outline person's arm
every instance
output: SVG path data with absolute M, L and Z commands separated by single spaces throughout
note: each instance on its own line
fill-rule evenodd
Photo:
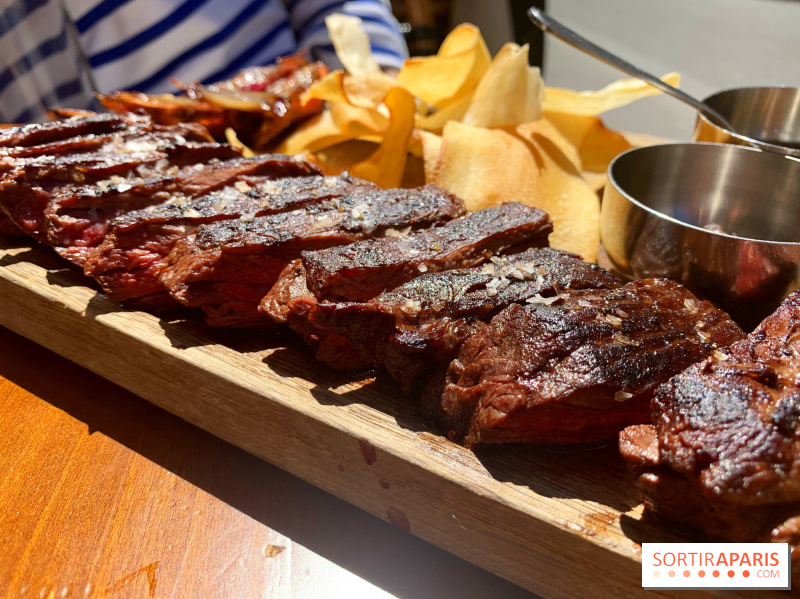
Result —
M 328 14 L 339 13 L 359 17 L 370 39 L 373 54 L 380 65 L 385 68 L 400 68 L 403 62 L 408 56 L 408 50 L 395 18 L 392 14 L 388 1 L 372 0 L 333 1 L 329 0 L 284 0 L 290 15 L 290 19 L 300 48 L 310 49 L 314 57 L 335 68 L 341 66 L 329 38 L 324 19 Z

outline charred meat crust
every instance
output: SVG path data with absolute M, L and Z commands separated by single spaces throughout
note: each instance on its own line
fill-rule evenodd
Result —
M 311 322 L 321 328 L 346 337 L 359 349 L 362 358 L 387 369 L 404 391 L 410 391 L 438 364 L 450 360 L 466 338 L 505 307 L 541 297 L 551 297 L 563 291 L 591 288 L 614 288 L 620 285 L 617 279 L 599 267 L 585 262 L 576 255 L 543 247 L 507 256 L 493 257 L 491 262 L 480 267 L 425 274 L 391 291 L 387 291 L 367 302 L 320 302 L 310 313 Z
M 309 288 L 317 298 L 350 301 L 366 301 L 384 291 L 398 286 L 426 272 L 434 272 L 479 264 L 502 252 L 547 246 L 552 223 L 544 211 L 514 202 L 510 202 L 472 213 L 443 225 L 413 234 L 387 237 L 315 252 L 307 252 L 302 255 Z
M 793 547 L 793 563 L 797 569 L 800 544 L 800 458 L 797 433 L 800 411 L 800 292 L 795 292 L 746 338 L 694 365 L 660 387 L 653 401 L 652 424 L 645 430 L 627 429 L 620 435 L 620 449 L 632 471 L 649 510 L 661 519 L 700 530 L 712 540 L 789 542 Z M 649 443 L 640 441 L 644 435 Z
M 180 193 L 166 194 L 171 198 L 161 204 L 127 212 L 113 220 L 103 242 L 92 252 L 84 266 L 85 274 L 94 276 L 112 298 L 133 305 L 139 304 L 137 298 L 153 293 L 166 291 L 157 277 L 176 241 L 194 231 L 199 225 L 221 220 L 245 219 L 297 209 L 310 204 L 319 203 L 361 187 L 374 188 L 371 184 L 347 177 L 335 177 L 307 176 L 308 169 L 305 164 L 286 157 L 275 156 L 274 164 L 264 160 L 259 168 L 238 174 L 220 190 L 197 197 Z M 277 179 L 272 177 L 285 175 Z
M 161 176 L 180 167 L 233 158 L 239 155 L 238 151 L 228 146 L 206 141 L 188 141 L 182 133 L 187 133 L 187 127 L 177 127 L 172 130 L 147 130 L 126 134 L 117 133 L 99 149 L 84 153 L 47 154 L 30 158 L 2 158 L 6 170 L 0 189 L 0 207 L 28 234 L 43 243 L 54 244 L 48 237 L 48 229 L 58 231 L 58 223 L 48 227 L 48 220 L 70 206 L 102 208 L 102 199 L 110 188 L 117 184 L 128 188 L 149 178 Z
M 646 422 L 650 403 L 657 386 L 716 349 L 743 338 L 743 332 L 725 313 L 699 300 L 678 283 L 661 279 L 634 281 L 617 289 L 567 292 L 551 304 L 512 305 L 466 341 L 448 370 L 442 395 L 435 389 L 427 389 L 423 407 L 427 418 L 450 437 L 468 445 L 505 442 L 528 443 L 550 442 L 571 443 L 612 438 L 626 425 Z
M 151 120 L 147 117 L 128 114 L 124 115 L 108 114 L 91 114 L 90 116 L 56 121 L 47 123 L 38 123 L 9 128 L 0 130 L 0 147 L 7 148 L 29 147 L 43 145 L 79 136 L 100 135 L 126 130 L 130 127 L 150 125 Z
M 178 241 L 167 259 L 167 266 L 161 272 L 160 279 L 174 297 L 187 306 L 204 308 L 209 324 L 217 326 L 269 325 L 269 319 L 257 310 L 260 301 L 270 290 L 287 264 L 300 256 L 302 251 L 321 249 L 349 243 L 382 234 L 388 229 L 405 227 L 420 228 L 461 216 L 465 211 L 463 204 L 458 198 L 436 188 L 427 187 L 414 190 L 374 190 L 368 188 L 298 210 L 241 221 L 223 221 L 199 227 L 195 233 Z

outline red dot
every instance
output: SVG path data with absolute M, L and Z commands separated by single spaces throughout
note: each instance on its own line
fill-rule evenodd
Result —
M 712 574 L 714 577 L 718 577 L 720 576 L 720 572 L 718 570 L 714 570 L 712 573 Z
M 698 573 L 699 577 L 704 578 L 706 574 L 704 570 L 700 570 Z
M 689 570 L 685 570 L 683 573 L 683 576 L 688 578 L 690 576 L 690 572 Z
M 729 570 L 728 573 L 728 577 L 732 578 L 733 576 L 734 578 L 735 572 L 733 570 Z
M 675 572 L 674 570 L 670 570 L 668 573 L 669 577 L 673 577 L 675 576 Z
M 750 576 L 750 572 L 747 570 L 746 570 L 742 572 L 742 575 L 746 578 Z

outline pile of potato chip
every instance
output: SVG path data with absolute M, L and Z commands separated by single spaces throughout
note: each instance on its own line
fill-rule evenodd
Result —
M 622 80 L 594 93 L 543 87 L 539 69 L 528 65 L 528 47 L 507 43 L 493 59 L 477 27 L 466 24 L 457 27 L 446 38 L 436 56 L 408 59 L 395 79 L 383 73 L 370 54 L 369 41 L 357 19 L 336 14 L 326 19 L 334 47 L 346 70 L 334 71 L 310 88 L 306 97 L 328 101 L 325 111 L 287 137 L 278 150 L 290 154 L 309 154 L 331 175 L 344 170 L 387 188 L 433 183 L 462 197 L 470 211 L 512 200 L 545 209 L 554 221 L 551 246 L 575 252 L 594 262 L 599 246 L 599 199 L 595 191 L 612 157 L 632 146 L 623 135 L 605 128 L 599 114 L 659 91 L 637 80 Z M 677 85 L 678 76 L 671 73 L 664 80 Z

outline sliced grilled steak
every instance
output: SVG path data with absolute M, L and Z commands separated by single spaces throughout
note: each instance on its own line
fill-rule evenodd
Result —
M 367 301 L 385 290 L 394 288 L 426 272 L 434 272 L 479 264 L 502 252 L 547 246 L 552 224 L 546 212 L 515 202 L 510 202 L 472 213 L 444 225 L 409 235 L 386 237 L 321 251 L 304 253 L 302 259 L 307 275 L 307 284 L 316 297 L 323 299 L 354 301 Z
M 627 428 L 620 436 L 620 450 L 636 476 L 637 484 L 650 511 L 658 517 L 671 523 L 702 530 L 710 540 L 736 542 L 789 542 L 793 547 L 793 570 L 797 571 L 800 545 L 800 441 L 797 433 L 800 423 L 800 292 L 795 292 L 747 338 L 691 367 L 660 387 L 652 403 L 652 424 Z
M 166 307 L 173 302 L 158 279 L 158 274 L 164 265 L 164 261 L 177 240 L 189 234 L 200 225 L 222 220 L 245 219 L 297 209 L 310 204 L 316 204 L 362 189 L 377 190 L 374 184 L 345 175 L 338 177 L 323 177 L 315 175 L 273 179 L 263 176 L 242 176 L 232 184 L 215 193 L 194 198 L 181 198 L 143 209 L 129 212 L 113 220 L 104 241 L 91 255 L 84 268 L 86 274 L 95 277 L 109 296 L 132 305 L 147 305 L 151 310 L 155 301 L 167 300 Z
M 13 165 L 0 184 L 0 207 L 27 233 L 42 243 L 48 243 L 45 211 L 57 212 L 58 207 L 86 201 L 86 196 L 93 197 L 104 191 L 114 182 L 129 185 L 145 178 L 174 173 L 180 166 L 200 164 L 213 160 L 223 160 L 238 156 L 239 152 L 229 146 L 213 143 L 188 141 L 178 132 L 159 134 L 157 139 L 149 135 L 124 141 L 120 151 L 101 150 L 89 153 L 39 157 L 30 159 L 5 158 L 5 163 Z M 116 140 L 112 140 L 107 146 L 117 148 Z
M 476 265 L 486 261 L 503 250 L 546 245 L 552 225 L 545 213 L 514 202 L 470 214 L 436 227 L 411 234 L 407 230 L 403 236 L 392 230 L 392 235 L 319 251 L 304 252 L 300 265 L 291 264 L 277 283 L 275 290 L 266 296 L 260 308 L 278 323 L 286 322 L 289 315 L 288 303 L 298 296 L 323 297 L 327 299 L 340 299 L 336 293 L 325 293 L 332 288 L 363 300 L 371 299 L 386 289 L 395 287 L 423 274 Z M 318 276 L 310 275 L 307 267 Z
M 725 313 L 697 299 L 681 285 L 661 278 L 633 282 L 617 289 L 567 292 L 551 304 L 511 305 L 463 344 L 457 358 L 448 368 L 443 394 L 434 384 L 425 391 L 424 406 L 426 417 L 453 439 L 472 445 L 479 443 L 584 443 L 612 438 L 625 426 L 648 421 L 649 404 L 657 386 L 716 349 L 743 338 L 743 332 Z
M 51 122 L 31 124 L 8 128 L 0 130 L 0 147 L 9 148 L 38 146 L 80 136 L 102 135 L 124 130 L 134 126 L 145 126 L 151 123 L 149 117 L 129 114 L 95 114 L 85 117 L 73 118 Z
M 308 288 L 306 281 L 306 272 L 301 259 L 298 258 L 289 263 L 280 274 L 277 281 L 260 303 L 259 308 L 274 324 L 287 324 L 296 332 L 303 336 L 306 343 L 315 350 L 317 359 L 340 371 L 364 370 L 372 366 L 371 359 L 364 359 L 357 348 L 345 337 L 329 330 L 324 330 L 309 321 L 309 315 L 319 301 Z
M 500 311 L 511 304 L 551 297 L 563 291 L 583 289 L 613 289 L 621 285 L 616 278 L 596 265 L 584 262 L 579 256 L 544 247 L 497 258 L 480 268 L 463 269 L 423 275 L 391 291 L 385 292 L 365 303 L 339 303 L 323 302 L 311 307 L 308 296 L 297 298 L 288 305 L 294 314 L 309 310 L 311 323 L 323 330 L 344 337 L 356 347 L 362 360 L 373 365 L 385 368 L 405 391 L 410 391 L 423 380 L 424 376 L 443 362 L 449 362 L 465 339 Z M 321 354 L 337 356 L 323 345 Z
M 141 153 L 165 148 L 172 144 L 188 142 L 213 143 L 214 140 L 205 128 L 193 123 L 180 124 L 170 127 L 155 125 L 147 119 L 141 119 L 123 131 L 114 131 L 103 134 L 80 135 L 31 146 L 22 146 L 0 147 L 0 156 L 16 158 L 32 158 L 50 156 L 59 156 L 71 154 L 80 154 L 100 151 L 112 153 Z
M 248 176 L 259 176 L 306 175 L 317 170 L 311 164 L 282 155 L 264 155 L 248 159 L 243 158 L 204 165 L 200 164 L 183 168 L 174 175 L 146 179 L 139 182 L 124 180 L 103 190 L 99 185 L 83 194 L 74 194 L 57 203 L 51 201 L 45 212 L 47 223 L 47 241 L 62 256 L 82 266 L 90 256 L 92 249 L 103 241 L 110 220 L 130 210 L 142 208 L 170 200 L 177 202 L 199 195 L 205 195 Z
M 263 325 L 270 320 L 257 310 L 259 302 L 275 283 L 282 270 L 303 251 L 321 249 L 382 235 L 388 229 L 424 227 L 460 216 L 465 210 L 461 200 L 437 188 L 427 186 L 419 189 L 365 190 L 291 212 L 255 218 L 250 221 L 224 221 L 202 226 L 192 235 L 178 241 L 167 259 L 168 266 L 161 272 L 160 278 L 172 295 L 186 306 L 204 308 L 208 322 L 214 326 L 236 326 Z

